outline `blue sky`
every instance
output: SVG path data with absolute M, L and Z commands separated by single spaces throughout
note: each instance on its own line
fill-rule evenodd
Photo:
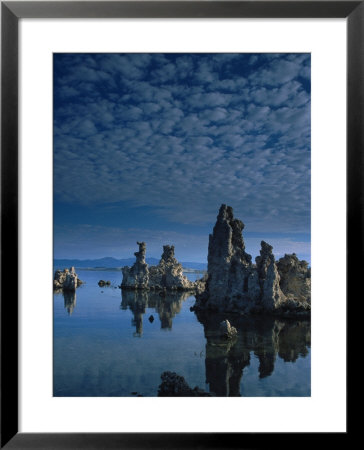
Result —
M 262 238 L 272 244 L 277 257 L 293 252 L 310 262 L 310 54 L 54 54 L 54 257 L 83 259 L 109 256 L 124 258 L 134 255 L 137 240 L 147 242 L 147 256 L 160 257 L 163 244 L 175 244 L 177 257 L 182 261 L 206 262 L 208 235 L 212 230 L 220 205 L 224 203 L 233 206 L 235 216 L 245 223 L 244 238 L 247 250 L 253 257 L 257 256 Z

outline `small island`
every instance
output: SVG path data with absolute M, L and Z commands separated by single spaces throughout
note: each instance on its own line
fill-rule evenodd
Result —
M 53 285 L 54 290 L 62 290 L 68 292 L 75 292 L 76 288 L 83 284 L 83 283 L 78 277 L 75 271 L 75 267 L 70 267 L 70 269 L 66 268 L 62 271 L 57 269 L 54 276 Z

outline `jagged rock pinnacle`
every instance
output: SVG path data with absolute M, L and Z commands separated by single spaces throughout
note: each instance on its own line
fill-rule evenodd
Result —
M 161 290 L 165 289 L 172 290 L 204 290 L 204 282 L 200 281 L 194 283 L 188 280 L 183 273 L 183 267 L 177 260 L 174 255 L 174 245 L 167 245 L 163 246 L 163 252 L 158 266 L 148 266 L 145 261 L 146 250 L 146 246 L 145 242 L 136 242 L 139 246 L 139 252 L 135 252 L 136 260 L 132 267 L 126 266 L 122 268 L 123 275 L 122 288 L 131 289 L 152 289 Z
M 287 295 L 292 300 L 296 301 L 295 292 L 288 293 L 290 287 L 294 284 L 283 278 L 286 293 L 282 291 L 280 284 L 281 279 L 273 252 L 273 247 L 264 241 L 261 241 L 260 256 L 256 256 L 256 265 L 252 265 L 252 257 L 246 252 L 242 232 L 245 226 L 241 220 L 234 218 L 232 206 L 221 204 L 213 232 L 209 237 L 208 258 L 208 273 L 205 291 L 196 296 L 195 309 L 207 309 L 228 312 L 235 312 L 244 313 L 266 311 L 275 311 L 287 304 Z M 279 264 L 285 274 L 290 271 L 289 267 L 299 267 L 303 270 L 304 265 L 293 262 L 286 255 L 286 259 Z M 307 280 L 301 290 L 307 294 Z M 302 280 L 306 275 L 302 274 L 296 278 Z M 307 302 L 303 295 L 300 300 Z

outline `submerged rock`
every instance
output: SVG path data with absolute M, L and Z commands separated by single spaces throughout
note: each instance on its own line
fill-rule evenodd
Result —
M 158 392 L 158 397 L 195 397 L 199 396 L 210 397 L 214 395 L 207 392 L 197 387 L 193 388 L 193 389 L 188 385 L 183 376 L 178 375 L 174 372 L 164 371 L 161 376 L 162 382 L 159 387 Z
M 200 291 L 204 290 L 205 284 L 204 280 L 202 279 L 195 283 L 190 281 L 183 274 L 183 267 L 177 260 L 174 255 L 174 245 L 167 245 L 163 246 L 163 253 L 158 265 L 149 267 L 145 262 L 146 244 L 138 242 L 139 248 L 139 252 L 135 252 L 136 261 L 131 268 L 127 266 L 122 268 L 123 278 L 121 287 L 127 289 L 141 289 L 170 290 L 189 290 Z
M 284 260 L 280 265 L 283 276 L 281 289 L 281 277 L 273 253 L 273 247 L 264 241 L 261 242 L 260 256 L 256 257 L 256 264 L 252 265 L 252 257 L 246 253 L 242 232 L 244 225 L 240 220 L 234 218 L 232 207 L 223 204 L 220 208 L 216 223 L 212 233 L 209 237 L 207 278 L 204 291 L 199 291 L 196 296 L 195 310 L 212 310 L 220 312 L 234 312 L 242 314 L 264 312 L 275 312 L 280 313 L 288 307 L 291 314 L 295 309 L 301 313 L 310 311 L 307 301 L 309 288 L 305 290 L 303 284 L 305 262 L 297 262 L 293 267 Z M 297 285 L 302 286 L 300 297 L 291 292 Z M 309 283 L 304 280 L 304 286 L 308 287 Z M 291 273 L 286 267 L 292 268 Z
M 235 327 L 232 327 L 229 321 L 227 320 L 225 320 L 221 322 L 219 328 L 219 335 L 223 338 L 230 339 L 236 336 L 237 335 L 237 331 Z
M 99 287 L 101 287 L 110 286 L 111 284 L 111 283 L 108 279 L 107 281 L 103 280 L 100 280 L 98 283 Z
M 73 291 L 83 283 L 78 277 L 75 272 L 75 268 L 71 267 L 70 269 L 65 269 L 62 271 L 57 269 L 54 276 L 53 286 L 54 290 Z

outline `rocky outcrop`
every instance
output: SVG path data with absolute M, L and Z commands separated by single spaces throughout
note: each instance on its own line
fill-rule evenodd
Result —
M 275 258 L 272 252 L 273 247 L 262 240 L 261 245 L 260 256 L 256 256 L 256 269 L 258 277 L 258 281 L 260 289 L 260 293 L 258 303 L 259 306 L 266 310 L 272 310 L 277 308 L 281 303 L 285 301 L 285 297 L 280 288 L 280 277 L 275 262 Z
M 208 257 L 208 272 L 204 291 L 197 293 L 194 309 L 205 309 L 223 312 L 250 313 L 271 312 L 292 314 L 295 310 L 301 313 L 305 313 L 311 309 L 307 299 L 307 291 L 299 297 L 290 291 L 298 284 L 287 280 L 293 280 L 293 275 L 289 277 L 287 267 L 283 262 L 281 271 L 288 274 L 281 288 L 281 277 L 272 251 L 273 247 L 262 240 L 261 245 L 260 256 L 256 256 L 256 265 L 252 264 L 252 257 L 246 253 L 242 232 L 244 225 L 240 220 L 234 218 L 232 207 L 223 204 L 220 208 L 213 231 L 209 238 Z M 302 262 L 298 262 L 296 267 L 301 267 Z M 295 273 L 298 280 L 297 269 Z
M 205 283 L 203 279 L 193 282 L 189 281 L 183 274 L 183 267 L 177 260 L 174 255 L 174 245 L 167 245 L 163 246 L 163 252 L 158 266 L 148 266 L 145 261 L 146 245 L 144 242 L 138 243 L 140 251 L 135 253 L 136 261 L 132 267 L 126 266 L 122 268 L 123 278 L 121 287 L 127 289 L 144 289 L 167 290 L 186 290 L 203 291 L 205 287 Z
M 136 257 L 136 261 L 132 267 L 125 266 L 122 269 L 123 276 L 122 287 L 126 288 L 141 289 L 145 289 L 149 287 L 149 276 L 148 265 L 145 261 L 146 247 L 146 242 L 136 242 L 139 247 L 139 251 L 134 253 Z
M 161 376 L 162 382 L 158 390 L 158 397 L 196 397 L 200 396 L 205 397 L 210 397 L 214 395 L 205 391 L 197 387 L 192 389 L 187 383 L 183 377 L 179 375 L 174 372 L 167 371 L 163 372 Z
M 183 267 L 177 260 L 174 255 L 174 245 L 165 245 L 163 248 L 163 252 L 159 264 L 156 266 L 151 266 L 149 269 L 149 288 L 161 289 L 165 288 L 167 289 L 188 290 L 194 288 L 194 283 L 188 280 L 183 274 Z
M 251 275 L 251 256 L 246 253 L 242 233 L 244 225 L 240 220 L 234 219 L 232 207 L 222 205 L 219 212 L 213 232 L 209 237 L 208 256 L 208 279 L 207 286 L 210 306 L 222 306 L 223 309 L 233 309 L 236 301 L 239 303 L 249 302 L 248 296 L 245 295 L 247 291 L 249 278 Z
M 208 274 L 206 273 L 205 273 L 202 278 L 199 279 L 194 282 L 194 288 L 197 294 L 204 292 L 206 288 L 206 283 L 208 278 Z
M 111 284 L 112 283 L 108 280 L 99 280 L 98 285 L 100 287 L 110 286 Z
M 62 272 L 61 270 L 56 270 L 53 283 L 54 290 L 60 290 L 74 292 L 82 283 L 75 272 L 75 268 L 71 267 L 70 269 L 65 268 Z
M 285 254 L 285 256 L 279 259 L 277 263 L 277 267 L 280 277 L 280 288 L 287 298 L 294 301 L 311 303 L 311 270 L 308 266 L 308 262 L 303 260 L 299 260 L 295 253 L 291 254 Z

